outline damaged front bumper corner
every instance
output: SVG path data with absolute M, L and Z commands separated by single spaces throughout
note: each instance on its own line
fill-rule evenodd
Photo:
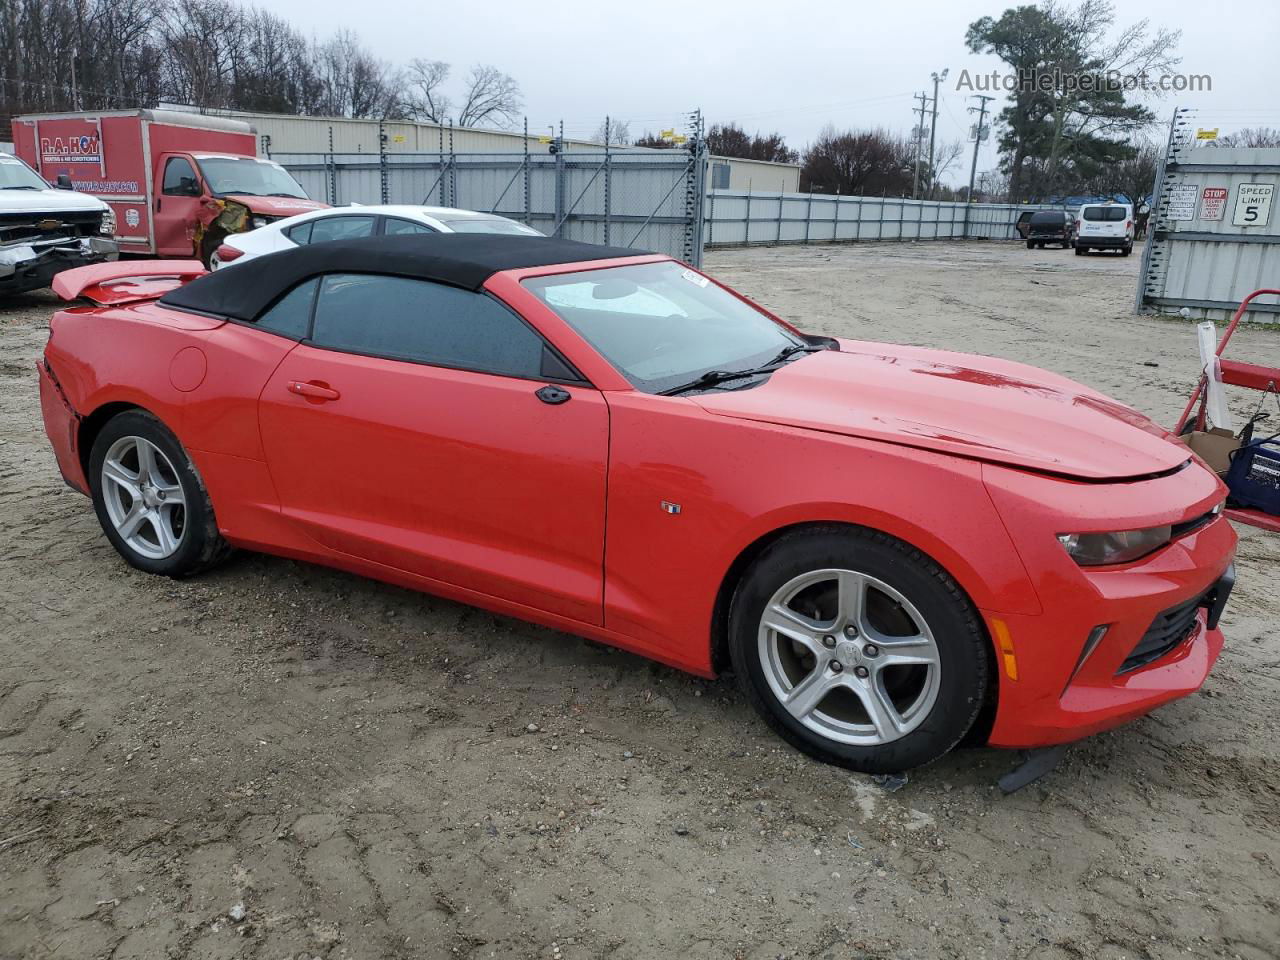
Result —
M 31 241 L 0 246 L 0 294 L 20 293 L 49 286 L 55 274 L 66 269 L 118 259 L 119 249 L 116 241 L 105 237 L 82 237 L 84 238 Z

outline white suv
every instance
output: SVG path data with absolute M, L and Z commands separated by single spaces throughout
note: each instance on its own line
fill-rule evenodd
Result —
M 1108 201 L 1103 203 L 1085 205 L 1081 208 L 1078 230 L 1074 243 L 1075 253 L 1079 256 L 1092 249 L 1118 249 L 1123 256 L 1128 256 L 1133 250 L 1135 231 L 1134 213 L 1131 204 Z

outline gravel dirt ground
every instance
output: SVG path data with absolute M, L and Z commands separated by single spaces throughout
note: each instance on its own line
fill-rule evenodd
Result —
M 1129 726 L 1076 745 L 1055 774 L 1008 798 L 993 783 L 1017 758 L 991 749 L 954 752 L 891 793 L 866 778 L 814 763 L 781 745 L 751 713 L 729 678 L 709 683 L 564 635 L 314 566 L 244 553 L 212 574 L 178 583 L 128 569 L 103 538 L 87 500 L 62 485 L 42 432 L 33 368 L 55 300 L 38 293 L 0 307 L 0 958 L 656 958 L 1259 958 L 1280 956 L 1280 642 L 1279 537 L 1241 527 L 1238 586 L 1224 620 L 1228 645 L 1205 690 Z M 941 243 L 721 251 L 708 256 L 708 269 L 812 331 L 997 354 L 1071 375 L 1172 423 L 1197 370 L 1192 324 L 1130 315 L 1137 260 L 1010 245 Z M 1280 330 L 1242 329 L 1232 354 L 1280 364 Z

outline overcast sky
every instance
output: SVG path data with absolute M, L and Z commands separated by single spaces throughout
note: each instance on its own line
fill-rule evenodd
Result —
M 606 113 L 630 121 L 632 135 L 679 125 L 687 111 L 700 106 L 710 122 L 735 120 L 750 131 L 781 131 L 791 145 L 801 149 L 829 121 L 840 127 L 886 127 L 905 134 L 913 124 L 912 93 L 931 89 L 930 72 L 951 70 L 939 94 L 938 137 L 946 141 L 968 137 L 971 97 L 955 87 L 964 69 L 974 74 L 1000 68 L 996 58 L 970 55 L 962 42 L 968 23 L 984 15 L 996 16 L 1013 2 L 966 0 L 947 2 L 756 2 L 752 0 L 648 0 L 638 3 L 609 3 L 598 0 L 487 0 L 422 4 L 377 0 L 258 0 L 260 5 L 323 37 L 337 28 L 351 27 L 377 55 L 399 64 L 418 56 L 450 62 L 458 80 L 472 63 L 490 63 L 515 76 L 523 91 L 531 128 L 543 129 L 563 119 L 567 136 L 590 137 Z M 1207 4 L 1200 0 L 1125 0 L 1117 5 L 1119 25 L 1142 19 L 1181 30 L 1182 72 L 1212 76 L 1212 92 L 1171 95 L 1150 105 L 1164 118 L 1175 105 L 1196 107 L 1198 125 L 1228 129 L 1256 125 L 1280 126 L 1274 53 L 1280 34 L 1280 2 L 1263 0 Z M 979 171 L 995 165 L 994 147 L 987 143 L 979 159 Z M 968 154 L 948 178 L 957 183 L 967 179 Z

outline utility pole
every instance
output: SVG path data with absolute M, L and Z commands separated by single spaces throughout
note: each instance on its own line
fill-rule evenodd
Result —
M 975 130 L 974 147 L 968 191 L 966 201 L 963 234 L 963 238 L 967 239 L 971 207 L 973 200 L 973 193 L 978 155 L 982 141 L 985 137 L 985 126 L 984 122 L 987 103 L 995 98 L 991 96 L 981 95 L 974 95 L 980 102 L 978 107 L 968 107 L 968 112 L 972 113 L 976 111 L 979 113 L 978 122 Z
M 943 70 L 940 74 L 935 72 L 930 75 L 933 82 L 933 97 L 932 116 L 930 128 L 928 161 L 929 179 L 928 197 L 932 199 L 934 188 L 936 184 L 936 173 L 933 166 L 935 159 L 935 139 L 938 108 L 938 91 L 940 82 L 946 79 L 949 72 L 949 68 Z
M 921 143 L 923 136 L 923 129 L 924 115 L 926 110 L 927 96 L 924 92 L 913 95 L 913 99 L 919 99 L 920 106 L 912 108 L 913 112 L 919 114 L 919 120 L 914 127 L 913 132 L 915 143 L 915 161 L 912 199 L 918 199 L 920 181 L 921 153 Z

